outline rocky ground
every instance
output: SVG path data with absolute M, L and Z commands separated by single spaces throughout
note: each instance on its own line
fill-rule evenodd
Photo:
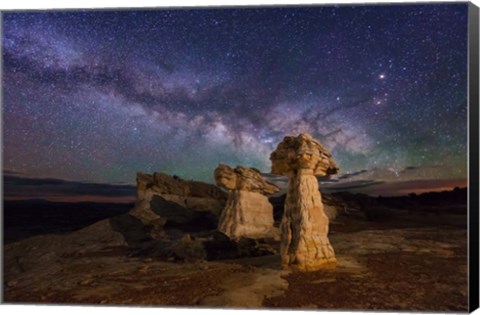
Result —
M 279 256 L 274 254 L 209 261 L 202 259 L 194 261 L 179 261 L 172 258 L 162 259 L 148 253 L 132 252 L 125 237 L 111 220 L 103 220 L 86 228 L 65 235 L 39 235 L 4 245 L 4 302 L 9 303 L 90 304 L 192 306 L 208 307 L 342 309 L 448 311 L 467 311 L 467 219 L 465 215 L 451 215 L 415 214 L 398 211 L 393 218 L 375 221 L 366 221 L 364 213 L 358 212 L 341 215 L 330 224 L 330 240 L 335 250 L 338 262 L 337 268 L 307 273 L 294 273 L 281 269 Z M 279 242 L 273 242 L 268 245 L 275 248 Z

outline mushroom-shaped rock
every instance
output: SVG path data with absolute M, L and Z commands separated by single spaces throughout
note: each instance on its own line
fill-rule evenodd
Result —
M 283 265 L 301 271 L 312 271 L 335 265 L 336 261 L 334 251 L 327 237 L 329 220 L 325 213 L 316 176 L 328 176 L 337 173 L 338 168 L 327 149 L 311 136 L 307 134 L 301 134 L 296 137 L 286 136 L 270 157 L 272 164 L 272 174 L 288 175 L 288 185 L 283 217 L 280 228 L 281 236 L 281 246 L 280 251 Z
M 336 174 L 338 171 L 338 167 L 332 159 L 330 152 L 311 136 L 307 134 L 301 134 L 296 137 L 286 136 L 283 140 L 277 147 L 275 151 L 271 154 L 270 159 L 272 162 L 272 174 L 288 175 L 292 172 L 302 169 L 311 170 L 314 176 L 327 176 Z
M 215 170 L 214 174 L 217 185 L 226 189 L 229 191 L 226 205 L 221 214 L 219 219 L 218 230 L 232 238 L 236 238 L 245 237 L 254 238 L 275 237 L 275 232 L 273 214 L 273 207 L 269 202 L 267 196 L 279 191 L 279 188 L 263 179 L 260 172 L 256 169 L 243 167 L 238 166 L 234 169 L 226 165 L 220 164 Z

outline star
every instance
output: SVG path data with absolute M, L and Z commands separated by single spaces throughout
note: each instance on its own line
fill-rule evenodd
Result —
M 4 169 L 23 173 L 31 177 L 59 178 L 80 181 L 135 183 L 135 172 L 165 171 L 187 179 L 213 182 L 212 172 L 219 163 L 254 167 L 267 174 L 271 169 L 270 153 L 285 136 L 306 132 L 311 134 L 329 150 L 344 172 L 351 173 L 375 167 L 384 171 L 393 166 L 402 180 L 402 169 L 423 163 L 444 164 L 441 171 L 409 170 L 409 178 L 419 179 L 465 178 L 466 166 L 467 72 L 467 47 L 468 5 L 463 3 L 375 6 L 327 6 L 169 10 L 142 10 L 6 12 L 2 15 L 3 91 L 3 117 Z

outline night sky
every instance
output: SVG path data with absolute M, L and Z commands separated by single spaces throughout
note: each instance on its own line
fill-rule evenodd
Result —
M 33 12 L 4 12 L 2 26 L 3 72 L 3 168 L 11 178 L 59 179 L 81 183 L 134 184 L 136 172 L 162 171 L 182 178 L 213 182 L 213 171 L 219 163 L 255 167 L 266 173 L 270 171 L 269 155 L 284 136 L 308 132 L 330 149 L 341 173 L 328 184 L 340 187 L 363 187 L 370 191 L 411 183 L 411 190 L 430 190 L 466 184 L 467 170 L 467 4 L 361 6 L 170 10 Z

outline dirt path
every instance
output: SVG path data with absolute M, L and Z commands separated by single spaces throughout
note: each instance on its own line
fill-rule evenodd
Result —
M 264 299 L 268 298 L 272 298 L 283 294 L 288 287 L 288 282 L 283 278 L 289 274 L 289 272 L 281 269 L 279 264 L 280 258 L 279 255 L 255 258 L 247 260 L 237 260 L 236 263 L 245 264 L 253 271 L 244 275 L 234 274 L 222 281 L 221 288 L 225 290 L 219 295 L 209 296 L 203 300 L 200 304 L 205 306 L 232 307 L 245 307 L 258 308 L 263 306 Z

